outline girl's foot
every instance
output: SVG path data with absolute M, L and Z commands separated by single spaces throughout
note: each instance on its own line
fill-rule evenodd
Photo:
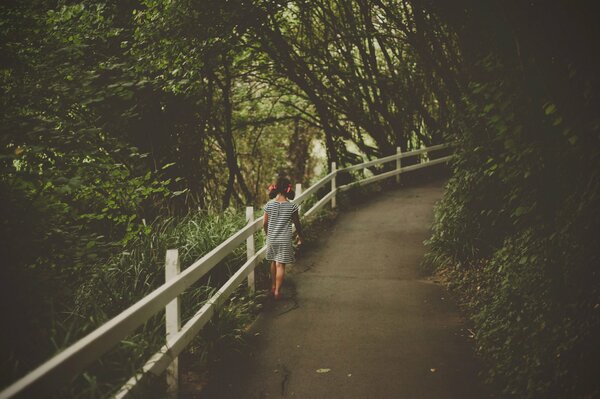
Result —
M 274 299 L 277 300 L 281 299 L 281 293 L 279 292 L 274 292 Z
M 273 297 L 275 294 L 275 287 L 272 287 L 270 292 Z

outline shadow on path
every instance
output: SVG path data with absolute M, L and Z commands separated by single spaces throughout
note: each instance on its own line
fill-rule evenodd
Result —
M 252 326 L 254 336 L 253 351 L 230 361 L 198 398 L 222 399 L 245 398 L 249 399 L 290 397 L 305 398 L 483 398 L 490 397 L 477 378 L 478 365 L 473 353 L 473 344 L 456 306 L 442 287 L 422 277 L 419 269 L 425 250 L 423 242 L 428 237 L 433 215 L 433 205 L 443 194 L 443 182 L 439 181 L 381 193 L 357 207 L 342 214 L 327 234 L 323 234 L 316 250 L 306 254 L 288 272 L 283 301 L 268 304 Z

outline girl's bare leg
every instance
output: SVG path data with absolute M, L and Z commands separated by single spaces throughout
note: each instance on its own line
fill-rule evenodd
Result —
M 274 261 L 272 261 L 270 265 L 271 283 L 271 293 L 274 293 L 276 288 L 276 262 Z
M 275 286 L 275 290 L 274 294 L 276 298 L 278 298 L 280 294 L 281 285 L 282 285 L 284 279 L 285 273 L 285 264 L 277 262 L 276 265 L 276 273 Z

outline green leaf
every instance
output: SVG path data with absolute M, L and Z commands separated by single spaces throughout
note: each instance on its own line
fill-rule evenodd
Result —
M 526 263 L 527 263 L 528 259 L 528 257 L 526 256 L 522 256 L 519 261 L 519 264 L 522 265 Z
M 550 104 L 547 105 L 544 110 L 546 115 L 549 115 L 555 112 L 556 110 L 556 109 L 555 105 L 550 103 Z
M 187 192 L 188 191 L 187 187 L 186 189 L 179 191 L 177 191 L 173 192 L 173 196 L 178 196 Z
M 518 217 L 523 215 L 527 213 L 529 208 L 521 206 L 516 209 L 514 213 L 513 211 L 513 216 L 517 216 Z

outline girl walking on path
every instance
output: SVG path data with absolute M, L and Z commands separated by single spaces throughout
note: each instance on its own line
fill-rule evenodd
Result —
M 292 244 L 292 223 L 295 225 L 298 236 L 298 245 L 301 245 L 303 240 L 297 205 L 288 200 L 293 199 L 294 193 L 291 188 L 291 183 L 289 179 L 285 178 L 279 178 L 276 185 L 270 187 L 270 197 L 273 198 L 264 207 L 263 227 L 267 237 L 267 252 L 266 259 L 270 261 L 271 281 L 272 282 L 271 291 L 275 299 L 279 299 L 281 295 L 281 286 L 284 280 L 286 264 L 293 263 L 295 259 Z

